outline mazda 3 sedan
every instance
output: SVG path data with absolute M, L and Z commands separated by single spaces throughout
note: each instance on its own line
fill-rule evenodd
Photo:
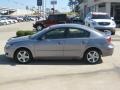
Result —
M 102 56 L 109 56 L 113 54 L 114 47 L 112 43 L 111 42 L 111 38 L 110 36 L 106 36 L 102 34 L 98 31 L 82 25 L 76 24 L 60 24 L 52 26 L 46 28 L 39 32 L 35 34 L 30 36 L 26 36 L 22 37 L 14 38 L 9 39 L 5 46 L 5 52 L 6 56 L 13 59 L 19 63 L 26 64 L 26 63 L 30 63 L 32 60 L 40 58 L 48 58 L 46 59 L 53 58 L 57 59 L 68 58 L 72 59 L 75 58 L 79 58 L 80 60 L 84 60 L 91 64 L 95 64 L 99 62 L 100 61 Z

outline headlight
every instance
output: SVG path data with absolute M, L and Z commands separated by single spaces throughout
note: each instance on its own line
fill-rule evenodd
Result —
M 8 42 L 5 46 L 6 49 L 10 48 L 13 44 L 8 44 Z
M 112 22 L 112 25 L 116 25 L 115 22 Z

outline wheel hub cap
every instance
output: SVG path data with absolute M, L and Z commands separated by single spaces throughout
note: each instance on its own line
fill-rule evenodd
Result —
M 99 56 L 98 52 L 94 51 L 90 51 L 87 55 L 87 59 L 90 63 L 94 63 L 98 61 L 99 60 Z
M 21 62 L 25 63 L 26 62 L 30 59 L 29 54 L 25 51 L 20 51 L 17 56 L 17 59 Z

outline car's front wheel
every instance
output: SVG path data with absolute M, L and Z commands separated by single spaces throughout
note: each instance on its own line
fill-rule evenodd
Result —
M 101 61 L 101 55 L 99 51 L 94 49 L 92 50 L 93 49 L 89 50 L 85 53 L 84 58 L 84 60 L 88 62 L 90 64 L 95 64 Z
M 30 51 L 26 49 L 20 49 L 16 51 L 14 57 L 14 58 L 18 63 L 25 64 L 30 63 L 32 60 L 32 55 Z
M 115 35 L 115 30 L 112 30 L 111 33 L 111 35 Z
M 36 29 L 37 31 L 41 31 L 43 28 L 43 26 L 42 25 L 38 25 Z

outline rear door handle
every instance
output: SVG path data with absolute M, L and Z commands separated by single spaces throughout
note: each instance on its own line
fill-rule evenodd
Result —
M 63 41 L 59 41 L 58 44 L 59 45 L 63 44 Z
M 89 41 L 82 41 L 82 44 L 85 44 Z
M 58 42 L 58 45 L 61 45 L 61 42 Z

